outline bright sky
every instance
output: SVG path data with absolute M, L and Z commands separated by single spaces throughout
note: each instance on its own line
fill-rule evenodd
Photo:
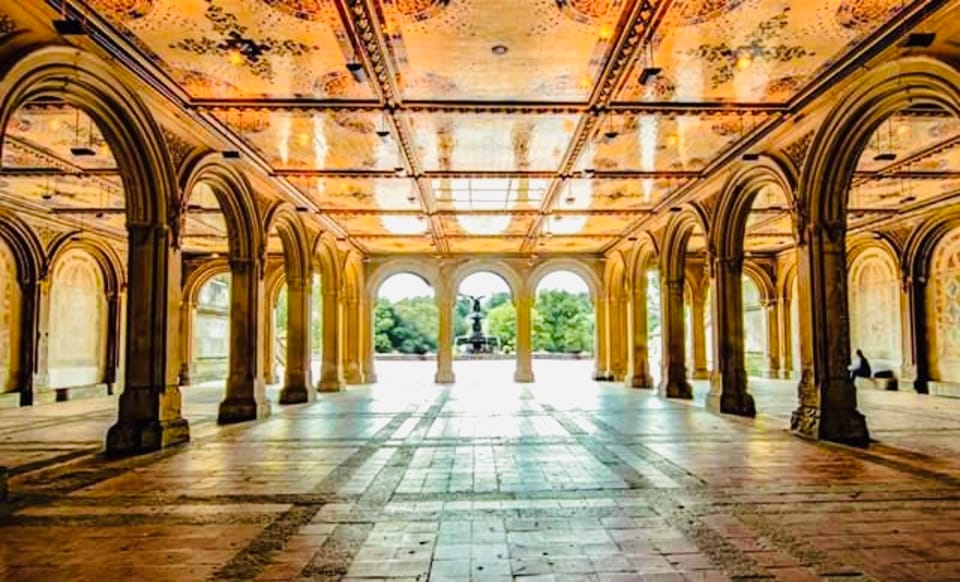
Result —
M 434 296 L 433 289 L 420 277 L 407 273 L 401 273 L 390 277 L 381 285 L 377 296 L 395 302 L 406 297 L 429 296 Z M 459 293 L 477 296 L 488 296 L 497 292 L 509 292 L 509 288 L 506 282 L 499 276 L 490 272 L 479 272 L 471 275 L 463 280 L 458 291 Z M 556 271 L 545 276 L 541 281 L 538 287 L 538 292 L 549 289 L 558 290 L 564 290 L 573 293 L 588 293 L 588 287 L 580 276 L 570 271 Z

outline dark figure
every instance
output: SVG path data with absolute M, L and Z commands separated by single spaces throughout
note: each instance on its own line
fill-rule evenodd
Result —
M 852 380 L 858 377 L 871 378 L 871 369 L 868 361 L 861 350 L 857 348 L 856 353 L 857 358 L 848 368 Z

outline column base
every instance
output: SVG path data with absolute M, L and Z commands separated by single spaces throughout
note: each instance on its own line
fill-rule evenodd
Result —
M 706 380 L 710 378 L 710 372 L 704 368 L 700 370 L 696 370 L 693 374 L 693 379 L 698 380 Z
M 119 421 L 108 430 L 106 441 L 106 455 L 115 457 L 137 455 L 188 442 L 190 438 L 188 421 L 182 417 L 166 421 L 143 421 L 139 422 Z
M 791 431 L 798 436 L 814 440 L 822 440 L 860 447 L 867 447 L 870 441 L 865 416 L 856 410 L 830 415 L 832 418 L 823 418 L 820 410 L 815 406 L 801 405 L 791 414 Z
M 281 390 L 279 397 L 279 404 L 283 405 L 296 404 L 300 404 L 309 402 L 311 393 L 306 386 L 302 384 L 296 385 L 285 385 Z
M 348 368 L 345 372 L 345 383 L 349 385 L 358 385 L 363 383 L 363 379 L 359 369 L 350 369 Z
M 271 385 L 279 383 L 279 379 L 276 373 L 272 372 L 264 375 L 264 380 L 265 385 Z
M 658 388 L 658 393 L 661 397 L 680 399 L 693 399 L 692 386 L 684 379 L 676 380 L 664 379 Z
M 344 382 L 338 379 L 328 380 L 321 380 L 317 385 L 317 391 L 327 393 L 340 392 L 344 390 L 345 388 Z
M 650 389 L 654 388 L 653 378 L 648 374 L 634 374 L 630 380 L 628 387 L 640 389 Z
M 378 380 L 376 373 L 372 372 L 364 374 L 363 380 L 365 384 L 375 384 Z
M 532 370 L 519 370 L 519 369 L 515 371 L 514 377 L 514 381 L 518 383 L 533 383 L 535 380 Z
M 247 397 L 235 398 L 227 397 L 219 406 L 218 418 L 217 422 L 222 425 L 238 423 L 267 417 L 270 413 L 270 404 L 266 401 L 261 401 L 254 397 Z
M 720 389 L 711 387 L 706 399 L 705 407 L 715 412 L 738 415 L 748 417 L 756 417 L 756 412 L 755 403 L 752 395 L 747 392 L 745 388 L 741 391 L 730 391 L 722 392 Z
M 451 371 L 440 371 L 438 370 L 435 376 L 435 383 L 440 384 L 451 384 L 455 383 L 455 374 Z

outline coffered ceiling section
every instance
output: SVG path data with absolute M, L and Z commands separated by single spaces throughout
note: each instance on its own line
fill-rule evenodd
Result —
M 347 66 L 358 62 L 344 29 L 335 3 L 331 0 L 297 1 L 293 0 L 89 0 L 89 5 L 139 46 L 145 55 L 193 98 L 282 98 L 371 99 L 375 96 L 370 85 L 353 76 Z
M 587 100 L 602 69 L 622 13 L 629 2 L 613 0 L 396 0 L 381 3 L 380 24 L 399 75 L 402 97 L 407 100 L 508 101 L 557 101 L 580 102 Z
M 822 0 L 803 2 L 784 0 L 678 0 L 671 5 L 654 41 L 643 57 L 635 62 L 633 72 L 617 97 L 618 101 L 680 102 L 784 103 L 815 79 L 826 67 L 889 20 L 906 2 L 899 0 Z M 661 69 L 659 74 L 642 82 L 642 70 L 651 68 Z

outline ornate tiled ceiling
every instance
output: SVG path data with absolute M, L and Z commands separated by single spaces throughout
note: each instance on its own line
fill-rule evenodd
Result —
M 823 91 L 825 75 L 879 29 L 896 24 L 909 3 L 898 0 L 649 0 L 62 0 L 47 0 L 56 9 L 83 15 L 85 25 L 104 33 L 90 36 L 106 51 L 138 54 L 138 74 L 180 98 L 183 111 L 212 125 L 244 156 L 255 157 L 281 192 L 294 192 L 333 222 L 348 241 L 369 253 L 593 253 L 608 250 L 654 211 L 663 211 L 678 193 L 689 191 L 745 151 L 759 134 L 785 121 L 784 114 L 801 95 Z M 12 121 L 3 151 L 3 192 L 34 192 L 45 184 L 38 176 L 14 175 L 14 170 L 44 168 L 81 183 L 75 197 L 63 196 L 62 206 L 122 207 L 122 194 L 113 161 L 95 126 L 67 106 L 47 104 L 28 108 Z M 885 210 L 903 189 L 922 201 L 954 187 L 949 173 L 958 170 L 960 123 L 930 111 L 906 113 L 883 125 L 864 155 L 850 200 L 865 213 Z M 757 200 L 748 227 L 748 249 L 775 251 L 789 235 L 788 202 Z M 199 252 L 221 252 L 225 230 L 215 199 L 191 203 L 184 245 Z M 98 206 L 99 185 L 112 180 L 114 197 Z M 95 155 L 74 157 L 71 148 L 83 141 Z

